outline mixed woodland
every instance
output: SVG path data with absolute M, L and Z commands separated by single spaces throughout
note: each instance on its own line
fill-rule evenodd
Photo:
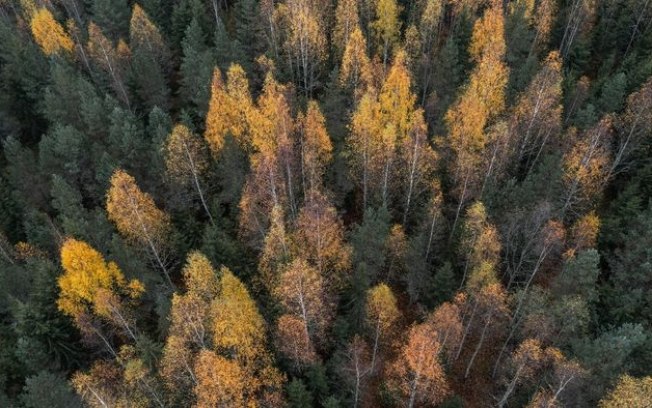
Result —
M 408 407 L 651 408 L 652 397 L 652 4 L 645 0 L 0 0 L 0 406 L 21 408 L 306 407 Z

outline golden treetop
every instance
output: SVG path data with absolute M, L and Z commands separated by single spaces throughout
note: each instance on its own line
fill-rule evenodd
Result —
M 142 244 L 153 245 L 161 243 L 169 231 L 170 225 L 169 216 L 158 208 L 150 195 L 141 191 L 133 177 L 123 170 L 117 168 L 111 177 L 106 206 L 109 219 L 115 223 L 117 228 L 126 238 Z
M 377 325 L 383 330 L 389 329 L 397 320 L 400 316 L 400 311 L 398 310 L 396 298 L 387 284 L 382 283 L 370 289 L 367 294 L 366 309 L 367 316 L 370 321 L 370 324 L 375 327 Z
M 252 363 L 266 356 L 265 345 L 265 323 L 247 289 L 237 277 L 228 269 L 224 267 L 221 270 L 220 291 L 219 297 L 212 304 L 213 322 L 213 344 L 216 350 L 232 355 L 244 364 Z
M 40 8 L 33 16 L 30 23 L 31 30 L 35 40 L 46 55 L 52 55 L 72 52 L 74 45 L 73 41 L 63 28 L 54 18 L 51 12 L 46 8 Z
M 138 297 L 144 290 L 143 284 L 136 280 L 127 281 L 115 262 L 106 262 L 100 253 L 85 242 L 72 239 L 67 239 L 61 248 L 61 262 L 65 273 L 57 280 L 61 291 L 57 304 L 60 310 L 71 317 L 78 317 L 89 310 L 89 306 L 96 309 L 101 307 L 100 297 L 108 293 L 120 293 L 132 298 Z

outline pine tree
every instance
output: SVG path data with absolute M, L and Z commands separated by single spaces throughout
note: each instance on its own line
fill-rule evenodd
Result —
M 180 66 L 181 82 L 180 94 L 184 102 L 193 104 L 196 110 L 196 114 L 198 118 L 204 118 L 208 110 L 208 106 L 211 88 L 210 87 L 212 71 L 215 64 L 215 57 L 212 50 L 207 46 L 204 34 L 198 20 L 193 18 L 187 28 L 182 42 L 183 58 Z
M 148 111 L 157 106 L 164 110 L 168 109 L 169 90 L 167 82 L 167 75 L 169 60 L 169 51 L 159 30 L 140 6 L 136 3 L 133 8 L 129 31 L 130 45 L 133 55 L 131 70 L 136 86 L 138 94 Z
M 130 11 L 127 0 L 93 0 L 90 9 L 93 19 L 102 29 L 106 31 L 110 38 L 114 41 L 125 37 L 128 32 Z

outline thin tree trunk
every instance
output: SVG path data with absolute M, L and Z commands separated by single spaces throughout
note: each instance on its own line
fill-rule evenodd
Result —
M 377 353 L 379 345 L 380 329 L 380 317 L 377 321 L 375 333 L 374 344 L 372 356 L 371 367 L 371 372 L 373 373 L 375 369 L 375 365 Z
M 475 359 L 482 345 L 483 345 L 486 334 L 486 332 L 491 322 L 492 317 L 490 313 L 487 319 L 487 321 L 484 326 L 480 339 L 468 364 L 466 369 L 464 379 L 468 378 L 471 369 Z
M 517 382 L 520 376 L 520 372 L 521 372 L 525 364 L 521 364 L 517 370 L 512 380 L 509 384 L 506 391 L 503 395 L 501 399 L 497 404 L 498 408 L 503 408 L 506 404 L 509 397 L 510 397 L 514 390 Z
M 203 192 L 200 185 L 198 177 L 197 170 L 195 165 L 194 160 L 185 140 L 183 140 L 183 144 L 185 153 L 189 163 L 195 186 L 197 190 L 200 200 L 212 226 L 215 227 L 216 225 L 204 198 Z
M 460 213 L 463 205 L 467 189 L 468 180 L 470 175 L 470 170 L 469 170 L 466 175 L 463 187 L 463 189 L 459 202 L 456 212 L 456 213 L 453 225 L 450 232 L 449 241 L 451 240 L 454 234 L 459 218 Z

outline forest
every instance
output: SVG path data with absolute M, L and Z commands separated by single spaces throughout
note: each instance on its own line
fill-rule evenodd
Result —
M 652 408 L 652 3 L 641 0 L 0 0 L 0 407 L 15 408 L 312 408 L 462 408 Z

